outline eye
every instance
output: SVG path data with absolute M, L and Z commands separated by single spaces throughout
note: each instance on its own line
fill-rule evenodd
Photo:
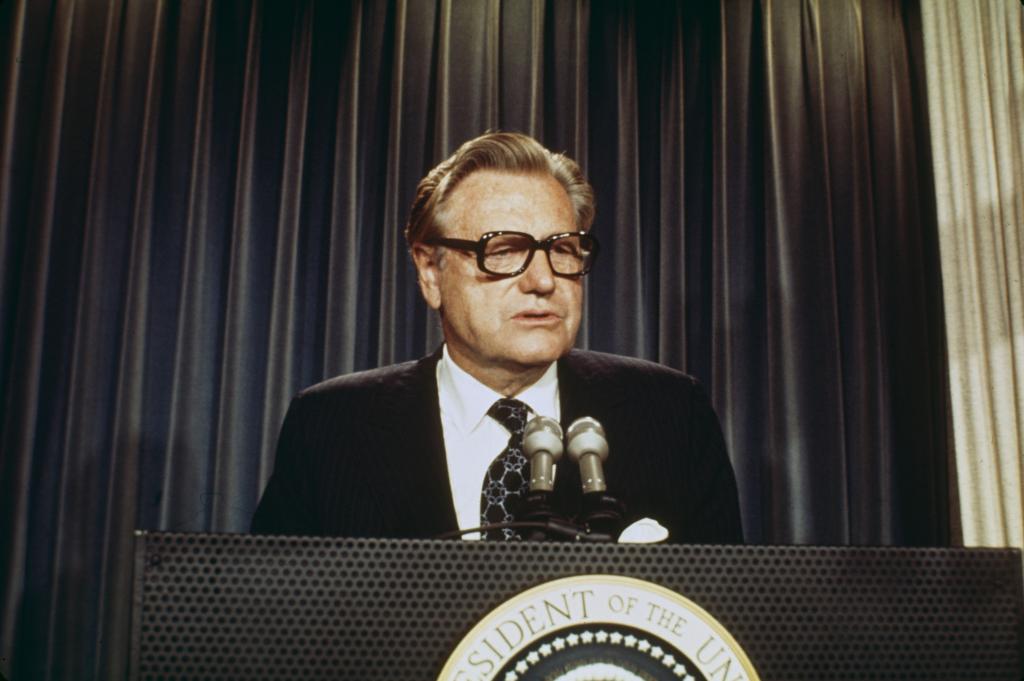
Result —
M 504 235 L 493 238 L 489 241 L 486 248 L 486 253 L 488 257 L 507 257 L 516 255 L 520 255 L 531 248 L 531 244 L 528 240 L 516 235 Z

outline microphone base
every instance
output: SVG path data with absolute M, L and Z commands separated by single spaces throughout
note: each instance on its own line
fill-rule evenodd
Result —
M 528 541 L 571 541 L 584 532 L 572 524 L 561 514 L 557 512 L 551 503 L 552 493 L 544 491 L 530 491 L 522 498 L 515 514 L 516 519 L 525 522 L 534 522 L 543 523 L 549 527 L 544 529 L 532 528 L 522 533 L 522 539 Z
M 624 503 L 604 492 L 591 492 L 583 495 L 582 510 L 579 520 L 586 529 L 587 533 L 592 541 L 604 541 L 615 542 L 625 527 L 625 521 L 626 509 Z

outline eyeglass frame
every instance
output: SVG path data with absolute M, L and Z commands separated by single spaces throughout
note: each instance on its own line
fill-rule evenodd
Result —
M 554 275 L 565 278 L 576 278 L 583 277 L 591 271 L 600 249 L 598 239 L 588 231 L 563 232 L 549 236 L 539 241 L 530 234 L 524 232 L 500 230 L 485 233 L 476 241 L 464 239 L 441 237 L 433 237 L 422 241 L 426 245 L 442 246 L 476 254 L 478 269 L 486 274 L 501 278 L 510 278 L 520 275 L 528 269 L 537 250 L 543 250 L 547 257 L 549 267 Z M 485 251 L 487 243 L 494 238 L 506 235 L 514 235 L 528 238 L 532 242 L 528 254 L 522 266 L 514 272 L 494 272 L 485 267 L 484 262 L 487 255 Z M 551 260 L 551 245 L 558 240 L 570 236 L 585 237 L 591 240 L 593 247 L 590 251 L 589 263 L 581 272 L 568 274 L 557 272 Z

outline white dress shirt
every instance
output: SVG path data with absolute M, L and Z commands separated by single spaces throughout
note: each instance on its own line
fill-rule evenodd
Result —
M 511 433 L 486 413 L 492 405 L 504 396 L 481 383 L 451 360 L 446 344 L 436 370 L 441 419 L 450 485 L 458 524 L 461 530 L 480 526 L 480 502 L 482 485 L 485 473 L 493 460 L 507 445 Z M 552 363 L 539 380 L 513 397 L 527 404 L 530 409 L 530 416 L 541 415 L 560 420 L 560 411 L 556 362 Z M 467 539 L 479 539 L 479 532 L 463 536 Z

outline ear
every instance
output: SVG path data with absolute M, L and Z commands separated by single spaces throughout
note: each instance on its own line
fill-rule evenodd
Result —
M 418 282 L 423 296 L 427 304 L 433 309 L 440 309 L 442 301 L 440 283 L 441 274 L 440 262 L 440 254 L 436 247 L 428 246 L 421 244 L 415 244 L 412 248 L 412 255 L 418 275 Z

